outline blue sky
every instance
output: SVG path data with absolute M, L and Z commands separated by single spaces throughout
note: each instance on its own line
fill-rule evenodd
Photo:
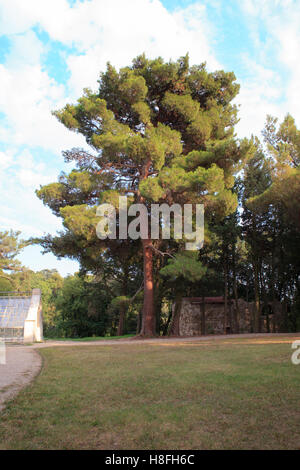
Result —
M 207 62 L 208 70 L 222 69 L 234 71 L 241 86 L 241 91 L 236 101 L 240 106 L 240 122 L 237 127 L 238 137 L 260 135 L 267 113 L 282 118 L 289 111 L 300 126 L 300 0 L 127 0 L 68 0 L 0 0 L 0 230 L 10 229 L 21 230 L 24 237 L 53 233 L 61 228 L 60 221 L 37 198 L 34 191 L 42 185 L 56 180 L 61 171 L 71 169 L 62 162 L 61 151 L 72 147 L 86 145 L 81 137 L 68 131 L 51 115 L 51 111 L 77 99 L 85 86 L 96 90 L 98 76 L 108 60 L 118 67 L 126 65 L 137 55 L 144 52 L 151 57 L 160 55 L 167 59 L 175 59 L 189 51 L 191 63 Z M 74 272 L 78 267 L 76 263 L 66 259 L 58 261 L 52 254 L 42 255 L 38 247 L 28 247 L 19 258 L 30 269 L 57 268 L 63 275 Z

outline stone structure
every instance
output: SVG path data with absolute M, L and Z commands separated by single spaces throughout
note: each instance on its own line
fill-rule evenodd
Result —
M 248 303 L 240 298 L 237 303 L 230 299 L 227 302 L 227 308 L 225 314 L 225 302 L 223 297 L 195 297 L 193 298 L 182 298 L 180 303 L 177 307 L 173 304 L 173 315 L 170 333 L 181 336 L 191 336 L 215 334 L 246 333 L 254 332 L 255 306 L 254 302 Z M 283 330 L 284 322 L 283 308 L 280 302 L 273 302 L 263 306 L 260 318 L 260 331 L 265 333 L 270 332 L 278 332 Z
M 32 293 L 4 292 L 0 297 L 0 340 L 4 340 L 6 342 L 38 342 L 43 340 L 42 306 L 41 301 L 41 293 L 40 289 L 33 289 Z

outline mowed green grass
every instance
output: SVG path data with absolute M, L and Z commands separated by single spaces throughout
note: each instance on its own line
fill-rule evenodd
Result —
M 39 349 L 44 361 L 43 370 L 34 383 L 20 393 L 0 415 L 0 449 L 300 449 L 300 367 L 291 363 L 291 338 L 271 338 L 265 339 L 238 339 L 192 343 L 130 344 L 107 346 L 76 346 Z

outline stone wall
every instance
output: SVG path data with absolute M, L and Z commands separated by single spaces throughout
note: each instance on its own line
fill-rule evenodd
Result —
M 179 336 L 194 336 L 214 334 L 245 333 L 250 333 L 254 331 L 255 306 L 254 302 L 248 303 L 240 298 L 238 301 L 238 309 L 236 309 L 234 301 L 228 301 L 227 315 L 225 323 L 224 302 L 211 302 L 205 303 L 189 298 L 183 298 L 179 315 Z M 271 313 L 267 315 L 261 315 L 260 320 L 261 327 L 260 332 L 277 332 L 282 331 L 282 326 L 283 322 L 282 315 L 282 307 L 279 301 L 271 304 Z

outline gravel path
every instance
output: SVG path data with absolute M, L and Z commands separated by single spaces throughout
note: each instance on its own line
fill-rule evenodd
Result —
M 201 341 L 217 341 L 230 339 L 272 338 L 288 337 L 300 339 L 300 333 L 271 333 L 267 334 L 263 333 L 253 333 L 249 334 L 241 334 L 219 335 L 184 337 L 158 337 L 143 339 L 127 338 L 129 339 L 109 340 L 83 341 L 60 341 L 46 340 L 45 342 L 34 345 L 33 347 L 37 349 L 46 347 L 67 346 L 98 346 L 122 344 L 126 345 L 141 344 L 149 343 L 150 344 L 183 343 L 197 342 Z
M 30 383 L 40 371 L 42 366 L 42 361 L 41 357 L 36 350 L 47 347 L 91 346 L 131 345 L 140 344 L 161 344 L 180 343 L 182 344 L 194 342 L 226 340 L 231 339 L 257 338 L 266 339 L 270 341 L 272 337 L 277 339 L 280 343 L 280 337 L 289 337 L 291 342 L 295 339 L 300 339 L 300 333 L 287 334 L 286 332 L 281 334 L 263 334 L 223 335 L 217 336 L 217 335 L 194 337 L 156 338 L 142 339 L 108 340 L 83 342 L 75 341 L 46 341 L 42 343 L 27 346 L 11 345 L 6 345 L 6 365 L 0 364 L 0 412 L 4 407 L 4 403 L 8 400 L 12 399 L 22 388 Z
M 0 364 L 0 412 L 4 407 L 4 402 L 11 399 L 25 386 L 30 383 L 39 372 L 42 365 L 42 360 L 40 355 L 32 348 L 27 346 L 7 345 L 6 350 L 6 364 Z

